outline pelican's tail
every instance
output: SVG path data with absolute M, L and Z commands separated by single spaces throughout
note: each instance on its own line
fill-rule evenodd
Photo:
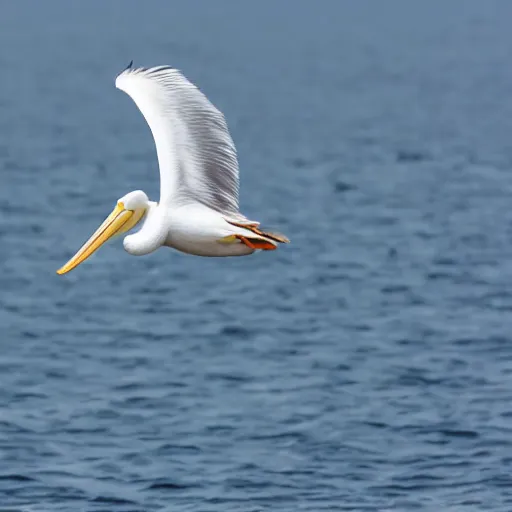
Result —
M 259 223 L 244 223 L 231 221 L 227 221 L 233 225 L 242 228 L 251 232 L 257 236 L 251 236 L 247 233 L 233 235 L 244 243 L 244 244 L 253 249 L 268 250 L 275 250 L 278 243 L 290 243 L 289 239 L 284 235 L 276 233 L 264 231 L 259 228 Z

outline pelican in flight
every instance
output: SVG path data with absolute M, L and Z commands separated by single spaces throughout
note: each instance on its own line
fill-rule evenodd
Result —
M 155 142 L 160 172 L 160 199 L 158 203 L 149 200 L 148 196 L 141 190 L 131 192 L 120 198 L 112 212 L 91 237 L 67 263 L 58 270 L 57 274 L 66 274 L 88 258 L 103 244 L 112 237 L 139 228 L 136 232 L 125 237 L 123 243 L 125 250 L 131 255 L 146 255 L 164 245 L 189 254 L 214 257 L 249 255 L 258 250 L 275 250 L 278 244 L 290 242 L 285 236 L 261 230 L 258 222 L 250 220 L 240 213 L 238 200 L 239 174 L 236 150 L 222 113 L 190 82 L 177 70 L 168 66 L 148 68 L 133 68 L 132 63 L 116 78 L 115 85 L 131 97 L 148 123 Z

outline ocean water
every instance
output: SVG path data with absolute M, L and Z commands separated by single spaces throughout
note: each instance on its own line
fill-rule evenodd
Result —
M 113 2 L 3 2 L 0 17 L 0 334 L 0 510 L 5 511 L 150 512 L 154 511 L 243 512 L 270 511 L 512 511 L 512 66 L 511 3 L 501 2 L 234 2 Z M 158 199 L 158 167 L 150 131 L 131 99 L 114 88 L 114 78 L 133 59 L 137 67 L 167 64 L 180 68 L 225 114 L 239 153 L 243 212 L 291 237 L 291 245 L 245 258 L 210 259 L 186 256 L 165 248 L 144 258 L 129 257 L 118 238 L 66 277 L 55 274 L 111 210 L 118 198 L 137 187 Z

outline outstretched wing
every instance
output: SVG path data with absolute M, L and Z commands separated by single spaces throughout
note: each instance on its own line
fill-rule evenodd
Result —
M 160 202 L 164 204 L 176 203 L 199 202 L 223 214 L 239 216 L 238 194 L 239 182 L 237 154 L 223 115 L 205 96 L 198 88 L 191 83 L 177 70 L 167 66 L 148 68 L 128 68 L 116 78 L 116 87 L 125 92 L 133 99 L 149 125 L 155 141 L 160 171 Z

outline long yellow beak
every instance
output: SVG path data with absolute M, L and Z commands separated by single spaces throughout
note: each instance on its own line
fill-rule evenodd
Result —
M 119 202 L 113 211 L 90 238 L 70 260 L 56 272 L 60 275 L 64 274 L 72 270 L 88 258 L 102 245 L 113 236 L 122 230 L 123 227 L 130 219 L 135 211 L 126 210 L 123 203 Z

